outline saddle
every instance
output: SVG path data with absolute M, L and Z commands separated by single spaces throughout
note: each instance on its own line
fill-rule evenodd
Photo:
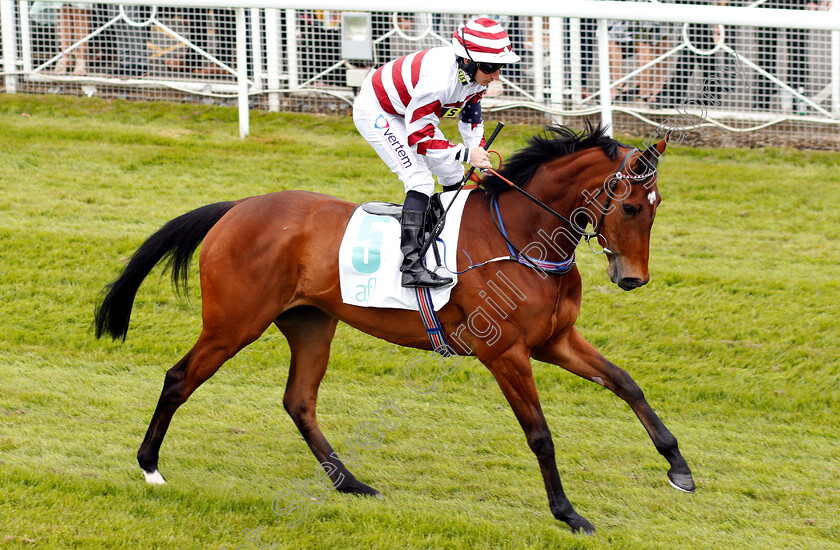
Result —
M 367 213 L 374 215 L 390 216 L 399 221 L 401 221 L 403 204 L 378 201 L 371 201 L 362 204 L 361 207 Z M 429 205 L 426 212 L 426 220 L 425 224 L 428 230 L 436 225 L 444 211 L 440 197 L 440 193 L 434 193 L 430 198 Z

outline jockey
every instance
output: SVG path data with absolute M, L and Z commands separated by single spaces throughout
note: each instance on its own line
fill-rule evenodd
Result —
M 433 173 L 445 190 L 454 189 L 462 182 L 465 162 L 479 169 L 491 168 L 489 154 L 481 147 L 484 141 L 480 102 L 484 91 L 491 82 L 500 78 L 500 70 L 504 65 L 519 61 L 519 56 L 512 52 L 510 39 L 501 26 L 492 19 L 480 17 L 458 27 L 453 34 L 451 45 L 417 52 L 389 62 L 367 76 L 354 103 L 353 115 L 356 128 L 403 183 L 406 191 L 401 223 L 402 285 L 406 287 L 442 287 L 452 283 L 452 278 L 440 276 L 426 268 L 420 255 L 425 213 L 435 184 Z M 441 119 L 460 116 L 458 127 L 464 144 L 451 144 L 438 127 Z

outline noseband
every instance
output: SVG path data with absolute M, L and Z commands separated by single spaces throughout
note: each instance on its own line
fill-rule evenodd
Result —
M 593 232 L 580 231 L 578 225 L 567 217 L 557 212 L 549 206 L 523 189 L 502 176 L 493 169 L 488 170 L 512 188 L 519 192 L 553 216 L 561 220 L 574 230 L 580 232 L 593 252 L 600 254 L 614 255 L 613 251 L 604 246 L 601 252 L 593 249 L 590 240 L 595 238 L 597 243 L 599 238 L 604 237 L 601 233 L 606 215 L 610 212 L 610 207 L 619 180 L 627 181 L 630 185 L 642 182 L 656 173 L 656 167 L 640 175 L 625 173 L 627 163 L 634 152 L 642 153 L 636 148 L 632 148 L 624 155 L 618 170 L 610 176 L 607 198 L 601 210 L 599 218 Z M 498 221 L 494 215 L 493 220 L 511 250 L 515 252 L 516 256 L 531 260 L 522 254 L 509 240 L 505 232 L 500 225 L 502 215 L 498 209 L 497 199 L 493 198 L 494 208 L 498 215 Z M 604 192 L 604 185 L 595 194 L 588 198 L 588 203 L 592 201 Z

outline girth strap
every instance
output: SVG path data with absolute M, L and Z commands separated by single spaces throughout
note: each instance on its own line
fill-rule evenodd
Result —
M 444 357 L 456 355 L 454 351 L 448 344 L 441 324 L 434 309 L 431 293 L 430 289 L 425 287 L 416 287 L 415 289 L 421 318 L 432 345 L 434 351 Z

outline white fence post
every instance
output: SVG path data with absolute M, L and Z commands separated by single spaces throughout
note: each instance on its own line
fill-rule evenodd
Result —
M 613 133 L 610 81 L 610 67 L 608 37 L 608 21 L 604 19 L 597 19 L 597 26 L 598 55 L 599 67 L 599 80 L 601 115 L 601 125 L 607 127 L 607 134 L 612 137 Z
M 545 60 L 544 42 L 543 17 L 536 16 L 532 18 L 531 32 L 533 49 L 533 64 L 534 86 L 534 101 L 539 103 L 543 102 L 545 96 L 544 69 L 544 58 Z
M 581 35 L 581 20 L 578 18 L 569 18 L 569 57 L 572 61 L 570 64 L 570 85 L 572 97 L 572 105 L 574 109 L 580 106 L 582 99 L 582 72 L 581 63 L 574 60 L 582 60 Z
M 840 31 L 834 29 L 831 33 L 831 91 L 832 115 L 836 118 L 840 118 Z M 832 0 L 830 11 L 834 16 L 840 15 L 840 0 Z
M 253 82 L 255 91 L 261 91 L 264 89 L 263 84 L 264 75 L 263 68 L 262 31 L 262 23 L 261 10 L 258 8 L 250 8 L 251 32 L 252 53 L 253 65 Z
M 555 17 L 549 18 L 549 55 L 550 101 L 552 106 L 562 108 L 566 105 L 564 103 L 565 79 L 565 59 L 563 41 L 563 18 Z M 562 117 L 557 116 L 555 119 L 557 123 L 562 123 Z
M 275 90 L 280 88 L 280 63 L 279 24 L 279 10 L 268 7 L 265 11 L 267 80 L 267 86 L 269 90 Z M 268 95 L 268 104 L 269 112 L 278 112 L 280 109 L 280 98 L 278 93 L 271 91 Z
M 239 7 L 235 8 L 236 22 L 237 68 L 239 121 L 240 133 L 241 138 L 247 137 L 249 133 L 249 110 L 247 52 L 247 29 L 245 12 L 245 8 Z
M 20 18 L 21 57 L 23 72 L 31 72 L 33 67 L 32 48 L 32 38 L 29 17 L 25 14 L 29 14 L 30 4 L 27 0 L 20 0 L 19 5 L 20 13 L 25 15 Z
M 16 22 L 14 4 L 13 0 L 0 0 L 0 20 L 2 20 L 2 25 L 0 29 L 3 38 L 2 42 L 3 70 L 6 74 L 4 79 L 5 85 L 5 91 L 8 93 L 16 93 L 17 89 L 17 81 L 18 77 L 14 74 L 17 69 L 17 43 Z
M 298 75 L 298 32 L 296 16 L 296 10 L 290 9 L 285 10 L 286 32 L 286 41 L 287 63 L 289 79 L 289 88 L 293 90 L 297 88 L 299 84 Z

